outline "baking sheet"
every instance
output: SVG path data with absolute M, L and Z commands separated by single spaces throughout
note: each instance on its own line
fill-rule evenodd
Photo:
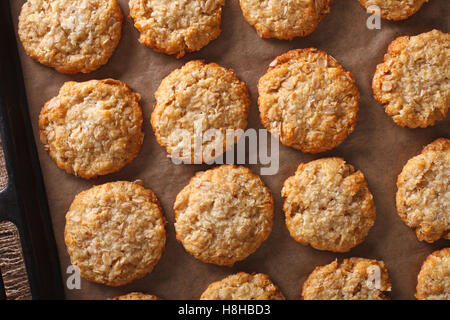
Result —
M 267 273 L 289 299 L 299 299 L 302 284 L 308 275 L 316 266 L 331 263 L 335 258 L 362 257 L 384 260 L 389 270 L 393 288 L 391 298 L 396 299 L 414 299 L 416 278 L 423 260 L 433 251 L 450 245 L 450 241 L 442 240 L 429 244 L 418 241 L 414 232 L 401 221 L 395 210 L 396 178 L 407 160 L 421 151 L 422 147 L 438 137 L 450 137 L 450 116 L 433 127 L 422 129 L 408 129 L 397 126 L 374 99 L 370 85 L 377 64 L 381 62 L 388 45 L 396 36 L 413 35 L 436 28 L 446 32 L 450 31 L 449 17 L 450 5 L 449 0 L 433 0 L 407 21 L 393 22 L 382 20 L 380 30 L 367 30 L 366 21 L 369 16 L 356 0 L 336 0 L 327 16 L 312 35 L 290 41 L 260 39 L 252 27 L 245 22 L 237 0 L 227 0 L 223 13 L 222 34 L 201 51 L 189 54 L 179 60 L 154 51 L 141 45 L 130 18 L 124 20 L 123 37 L 109 63 L 93 73 L 85 75 L 63 75 L 34 61 L 26 55 L 19 41 L 19 46 L 32 121 L 47 192 L 64 281 L 70 276 L 66 271 L 70 263 L 64 243 L 65 214 L 76 194 L 94 185 L 117 180 L 144 180 L 145 186 L 152 189 L 161 201 L 168 222 L 166 248 L 161 260 L 150 274 L 125 286 L 113 288 L 81 280 L 81 289 L 66 290 L 67 299 L 103 299 L 133 291 L 147 292 L 168 299 L 198 299 L 208 284 L 238 271 Z M 248 128 L 261 128 L 257 104 L 257 83 L 274 57 L 291 49 L 316 47 L 329 53 L 355 76 L 361 95 L 359 117 L 355 130 L 342 144 L 333 150 L 316 155 L 311 155 L 280 145 L 280 168 L 277 175 L 261 177 L 274 194 L 275 204 L 274 228 L 270 236 L 255 253 L 232 267 L 221 267 L 201 262 L 189 255 L 175 239 L 173 205 L 176 196 L 196 171 L 207 169 L 209 165 L 174 165 L 167 156 L 166 151 L 157 144 L 149 119 L 155 100 L 153 95 L 163 77 L 189 60 L 202 59 L 234 69 L 241 80 L 246 82 L 250 90 L 252 101 Z M 37 135 L 37 123 L 40 110 L 45 102 L 57 94 L 61 85 L 67 80 L 82 81 L 109 77 L 125 81 L 142 96 L 141 105 L 143 109 L 145 137 L 142 149 L 137 158 L 120 172 L 89 181 L 69 175 L 59 169 L 44 150 Z M 375 199 L 377 219 L 366 240 L 348 253 L 341 254 L 319 251 L 295 242 L 290 236 L 285 226 L 280 193 L 283 181 L 294 173 L 299 163 L 327 156 L 340 156 L 364 173 Z M 12 0 L 12 11 L 16 24 L 20 9 L 25 0 Z M 124 15 L 129 16 L 127 0 L 119 0 Z M 254 172 L 259 174 L 260 165 L 248 165 Z

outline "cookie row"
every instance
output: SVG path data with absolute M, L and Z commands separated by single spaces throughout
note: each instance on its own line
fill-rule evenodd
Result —
M 306 300 L 388 300 L 391 287 L 388 271 L 383 261 L 360 258 L 349 258 L 340 262 L 336 260 L 327 265 L 317 267 L 307 278 L 302 287 L 301 299 Z M 201 300 L 285 300 L 283 293 L 265 274 L 250 274 L 241 272 L 229 276 L 219 281 L 210 284 L 200 297 Z M 420 300 L 450 300 L 450 284 L 448 280 L 448 275 L 450 271 L 450 248 L 445 248 L 429 255 L 423 264 L 419 273 L 416 291 L 416 298 Z M 116 297 L 111 300 L 159 300 L 157 296 L 136 292 Z
M 162 255 L 166 236 L 162 211 L 156 196 L 140 184 L 123 181 L 103 184 L 82 192 L 76 196 L 66 216 L 65 240 L 72 264 L 78 267 L 82 276 L 88 280 L 114 286 L 125 284 L 150 272 Z M 176 239 L 184 246 L 185 250 L 201 261 L 228 267 L 244 259 L 257 250 L 270 234 L 273 222 L 273 199 L 270 191 L 259 177 L 243 166 L 223 165 L 195 175 L 186 187 L 179 192 L 174 203 Z M 285 181 L 282 191 L 285 202 L 283 207 L 286 217 L 286 224 L 292 237 L 302 244 L 308 244 L 317 249 L 335 252 L 347 252 L 364 240 L 375 221 L 376 214 L 373 199 L 362 173 L 338 158 L 324 158 L 300 165 L 295 174 Z M 450 167 L 450 139 L 439 139 L 426 147 L 422 154 L 410 160 L 399 177 L 397 199 L 399 214 L 408 225 L 415 228 L 419 239 L 429 241 L 449 236 L 448 211 L 448 183 Z
M 342 143 L 355 127 L 359 105 L 359 93 L 352 75 L 343 69 L 336 60 L 324 52 L 313 48 L 290 51 L 276 58 L 258 84 L 260 119 L 265 128 L 285 145 L 310 153 L 317 153 L 332 149 Z M 92 178 L 118 171 L 137 156 L 143 142 L 142 113 L 139 103 L 140 96 L 132 91 L 125 83 L 115 80 L 107 79 L 82 82 L 65 82 L 57 96 L 47 102 L 41 111 L 39 120 L 40 138 L 46 149 L 58 166 L 69 173 L 85 178 Z M 189 62 L 163 79 L 155 94 L 156 102 L 151 117 L 151 123 L 158 143 L 165 148 L 170 156 L 188 163 L 209 163 L 233 146 L 246 127 L 250 104 L 250 98 L 246 84 L 238 79 L 235 72 L 213 63 L 207 64 L 198 60 Z M 386 111 L 399 125 L 413 127 L 424 127 L 444 118 L 448 112 L 450 95 L 450 35 L 435 30 L 413 37 L 401 37 L 393 42 L 386 57 L 386 61 L 378 66 L 373 82 L 375 98 L 386 105 Z M 202 139 L 199 153 L 194 150 L 198 139 Z M 228 130 L 234 130 L 234 139 L 227 139 Z M 207 132 L 215 129 L 215 135 L 206 139 Z M 397 43 L 402 43 L 402 50 L 397 49 Z M 421 49 L 410 51 L 417 44 Z M 421 58 L 431 55 L 427 60 Z
M 302 287 L 301 299 L 306 300 L 387 300 L 391 291 L 391 284 L 386 266 L 383 261 L 361 258 L 349 258 L 340 262 L 336 260 L 326 266 L 318 266 L 308 277 Z M 285 300 L 284 296 L 278 287 L 264 274 L 251 274 L 240 272 L 213 283 L 202 293 L 200 299 L 205 300 Z M 450 300 L 450 285 L 448 277 L 450 270 L 450 248 L 444 248 L 429 255 L 423 264 L 419 273 L 416 291 L 416 298 L 420 300 Z M 150 300 L 159 299 L 154 296 L 140 293 L 132 293 L 114 298 L 114 300 Z
M 19 36 L 28 55 L 43 64 L 63 73 L 90 73 L 106 63 L 115 49 L 121 37 L 123 15 L 116 0 L 101 1 L 97 0 L 28 0 L 23 6 L 19 19 Z M 226 0 L 192 0 L 188 1 L 174 0 L 129 0 L 130 15 L 140 33 L 139 41 L 144 45 L 179 58 L 190 52 L 199 50 L 218 37 L 220 33 L 222 10 Z M 330 10 L 330 6 L 333 0 L 300 0 L 278 1 L 239 0 L 245 18 L 256 30 L 259 36 L 266 38 L 290 39 L 311 34 L 320 22 Z M 367 9 L 376 4 L 380 10 L 379 14 L 385 19 L 396 20 L 406 19 L 420 9 L 425 0 L 359 0 Z

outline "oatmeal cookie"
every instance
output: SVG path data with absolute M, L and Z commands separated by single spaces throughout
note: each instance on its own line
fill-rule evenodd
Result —
M 241 272 L 230 276 L 229 276 L 220 281 L 215 282 L 209 285 L 208 287 L 201 296 L 200 300 L 285 300 L 284 296 L 279 289 L 270 279 L 267 275 L 261 273 L 257 274 L 250 274 Z
M 197 60 L 189 62 L 179 69 L 175 70 L 164 79 L 155 94 L 156 102 L 151 118 L 151 123 L 159 144 L 165 148 L 171 157 L 190 163 L 208 162 L 221 155 L 234 144 L 247 125 L 247 117 L 250 106 L 250 99 L 247 87 L 243 82 L 238 79 L 234 71 L 225 68 L 214 63 L 206 64 L 201 61 Z M 235 137 L 231 136 L 227 138 L 227 130 L 238 130 Z M 206 136 L 212 132 L 217 134 L 213 136 Z
M 151 190 L 146 189 L 137 183 L 119 181 L 96 186 L 80 193 L 76 196 L 66 215 L 65 238 L 68 253 L 72 264 L 79 268 L 81 276 L 87 280 L 111 286 L 119 286 L 143 277 L 152 270 L 159 260 L 162 254 L 166 240 L 165 223 L 159 201 Z
M 255 252 L 271 232 L 273 221 L 273 199 L 271 193 L 258 176 L 254 174 L 247 168 L 241 166 L 223 165 L 212 169 L 197 173 L 186 187 L 177 195 L 174 207 L 176 221 L 175 226 L 177 240 L 183 244 L 185 250 L 201 261 L 218 265 L 230 266 Z
M 450 35 L 437 30 L 432 31 L 414 36 L 407 36 L 399 37 L 390 44 L 387 53 L 384 58 L 384 62 L 378 65 L 373 79 L 372 86 L 376 100 L 385 106 L 385 111 L 398 125 L 412 128 L 432 126 L 437 121 L 444 119 L 449 109 L 450 103 Z
M 450 139 L 440 138 L 425 147 L 420 155 L 414 157 L 407 162 L 397 180 L 397 187 L 396 202 L 398 214 L 407 225 L 415 229 L 418 239 L 422 241 L 433 242 L 441 238 L 450 240 Z
M 187 1 L 183 0 L 129 0 L 130 16 L 133 18 L 135 27 L 139 30 L 140 34 L 139 41 L 144 45 L 152 48 L 156 51 L 161 52 L 181 58 L 187 53 L 199 50 L 218 37 L 221 31 L 220 27 L 221 23 L 222 9 L 226 0 L 191 0 Z
M 156 296 L 139 292 L 134 292 L 115 297 L 109 300 L 160 300 L 160 298 Z
M 450 300 L 450 248 L 445 248 L 441 250 L 436 251 L 429 255 L 423 264 L 418 277 L 418 282 L 416 290 L 416 298 L 420 300 Z
M 389 300 L 385 293 L 391 291 L 391 284 L 389 278 L 388 271 L 383 261 L 372 260 L 363 258 L 344 259 L 341 264 L 336 260 L 328 265 L 316 267 L 314 271 L 309 276 L 303 285 L 302 292 L 302 298 L 305 300 Z
M 289 177 L 284 183 L 281 194 L 285 199 L 283 208 L 285 213 L 287 227 L 292 237 L 297 241 L 305 245 L 310 244 L 314 249 L 338 252 L 346 252 L 360 243 L 364 240 L 375 221 L 376 211 L 372 195 L 369 190 L 362 171 L 357 171 L 340 158 L 323 158 L 305 164 L 301 162 L 294 176 Z
M 255 28 L 259 36 L 263 38 L 274 38 L 290 40 L 296 37 L 306 36 L 312 33 L 316 28 L 321 20 L 329 13 L 331 4 L 334 0 L 281 0 L 277 1 L 265 0 L 240 0 L 240 5 L 244 16 L 247 22 Z
M 267 72 L 260 80 L 258 84 L 259 99 L 258 99 L 261 121 L 265 128 L 281 141 L 285 145 L 310 153 L 319 153 L 333 148 L 342 143 L 353 130 L 356 122 L 359 105 L 359 93 L 352 75 L 343 69 L 336 60 L 324 52 L 314 48 L 291 50 L 277 58 L 271 63 Z
M 137 156 L 142 144 L 144 135 L 142 128 L 142 112 L 139 102 L 140 96 L 132 92 L 128 86 L 123 82 L 111 79 L 93 80 L 85 82 L 66 82 L 60 90 L 58 95 L 47 102 L 41 111 L 39 119 L 39 128 L 40 138 L 45 148 L 59 167 L 69 173 L 84 178 L 93 178 L 118 171 Z
M 406 19 L 414 14 L 421 8 L 423 4 L 430 0 L 359 0 L 362 6 L 363 6 L 367 9 L 371 6 L 376 6 L 380 8 L 380 15 L 383 19 L 392 20 L 402 20 Z
M 88 73 L 97 69 L 106 63 L 113 53 L 120 40 L 123 16 L 120 7 L 115 0 L 28 0 L 23 6 L 19 17 L 18 32 L 21 41 L 27 54 L 42 64 L 53 68 L 59 72 L 68 74 L 83 73 Z

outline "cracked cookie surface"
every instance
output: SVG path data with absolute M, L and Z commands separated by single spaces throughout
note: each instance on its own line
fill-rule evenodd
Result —
M 106 63 L 113 53 L 120 40 L 123 16 L 120 7 L 115 0 L 28 0 L 23 6 L 19 17 L 18 34 L 27 54 L 44 65 L 54 68 L 59 72 L 68 74 L 81 73 L 88 73 L 97 69 Z
M 306 163 L 301 163 L 294 176 L 289 177 L 284 183 L 281 193 L 285 200 L 283 207 L 285 213 L 286 225 L 292 237 L 300 243 L 311 246 L 316 249 L 337 252 L 346 252 L 363 241 L 376 220 L 376 210 L 372 195 L 369 190 L 362 171 L 357 171 L 340 158 L 324 158 Z
M 377 6 L 380 10 L 380 15 L 383 19 L 392 20 L 403 20 L 408 18 L 415 13 L 421 8 L 423 4 L 430 0 L 358 0 L 366 9 L 372 6 Z
M 307 36 L 315 30 L 321 20 L 329 13 L 331 4 L 334 0 L 282 0 L 278 1 L 264 0 L 240 0 L 240 5 L 244 16 L 247 22 L 255 28 L 259 36 L 263 38 L 274 38 L 290 40 L 296 37 Z
M 255 274 L 250 274 L 241 272 L 229 276 L 219 281 L 210 284 L 201 296 L 200 300 L 285 300 L 284 296 L 279 289 L 270 279 L 267 275 L 261 273 Z
M 384 105 L 386 113 L 400 126 L 412 128 L 433 126 L 437 121 L 444 119 L 449 110 L 450 102 L 450 34 L 444 33 L 437 29 L 414 36 L 405 36 L 395 39 L 389 46 L 387 53 L 384 58 L 384 62 L 378 65 L 373 79 L 372 86 L 376 100 Z
M 416 290 L 416 298 L 420 300 L 450 300 L 450 248 L 444 248 L 444 249 L 436 251 L 429 255 L 422 266 L 418 278 L 418 282 Z
M 388 271 L 383 261 L 374 260 L 362 258 L 345 259 L 341 262 L 335 261 L 327 265 L 317 267 L 309 276 L 303 285 L 302 292 L 302 298 L 305 300 L 388 300 L 386 293 L 391 291 L 391 284 L 389 278 Z
M 47 102 L 39 114 L 39 132 L 41 141 L 51 157 L 59 167 L 69 173 L 86 179 L 117 172 L 134 159 L 140 151 L 144 135 L 142 127 L 142 112 L 139 102 L 140 96 L 132 91 L 124 82 L 112 79 L 92 80 L 84 82 L 66 82 L 61 88 L 58 95 Z
M 218 37 L 221 31 L 220 29 L 222 12 L 222 8 L 225 4 L 225 0 L 191 0 L 187 1 L 183 0 L 129 0 L 130 16 L 133 18 L 135 27 L 140 31 L 139 41 L 144 45 L 152 48 L 157 51 L 161 52 L 181 58 L 187 53 L 199 50 Z
M 442 238 L 450 240 L 450 139 L 440 138 L 429 144 L 423 149 L 421 154 L 410 159 L 404 167 L 397 180 L 397 185 L 396 204 L 398 213 L 401 219 L 410 227 L 415 229 L 418 239 L 422 241 L 433 242 Z
M 151 117 L 151 123 L 158 143 L 165 148 L 171 157 L 189 163 L 209 162 L 220 156 L 229 148 L 234 145 L 247 126 L 247 118 L 250 106 L 250 98 L 246 84 L 238 79 L 234 71 L 213 63 L 205 64 L 202 60 L 189 61 L 182 68 L 172 71 L 161 83 L 155 94 L 156 102 Z M 236 136 L 228 135 L 226 131 L 236 133 Z
M 96 186 L 90 189 L 83 191 L 76 196 L 66 215 L 66 222 L 64 235 L 66 247 L 72 264 L 79 268 L 81 276 L 87 280 L 111 286 L 119 286 L 143 277 L 152 270 L 159 260 L 163 252 L 166 239 L 165 222 L 160 204 L 154 193 L 138 184 L 126 181 L 119 181 Z
M 292 50 L 276 58 L 271 64 L 266 74 L 259 80 L 258 87 L 259 96 L 258 101 L 261 121 L 265 128 L 283 144 L 308 153 L 318 153 L 334 148 L 344 141 L 349 134 L 354 131 L 359 105 L 359 92 L 351 73 L 344 70 L 342 66 L 333 58 L 326 53 L 314 48 Z

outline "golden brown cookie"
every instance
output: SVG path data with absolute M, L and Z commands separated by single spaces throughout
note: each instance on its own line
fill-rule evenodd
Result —
M 331 149 L 342 143 L 353 130 L 356 122 L 359 105 L 359 93 L 352 75 L 343 69 L 336 60 L 324 52 L 314 48 L 291 50 L 277 58 L 271 63 L 267 72 L 260 80 L 258 84 L 259 99 L 258 99 L 261 121 L 265 128 L 281 141 L 285 145 L 298 149 L 304 152 L 317 153 Z
M 263 38 L 274 38 L 290 40 L 296 37 L 307 36 L 315 30 L 321 20 L 329 13 L 331 4 L 334 0 L 282 0 L 276 1 L 262 0 L 240 0 L 240 5 L 244 16 L 247 22 L 255 28 L 259 36 Z
M 247 125 L 247 117 L 250 106 L 250 98 L 246 84 L 240 81 L 233 70 L 227 69 L 214 63 L 206 64 L 201 61 L 197 60 L 189 62 L 179 69 L 175 70 L 164 79 L 155 94 L 156 102 L 151 118 L 151 123 L 159 144 L 165 148 L 171 157 L 190 163 L 208 162 L 221 155 L 238 140 L 227 138 L 227 130 L 244 130 Z M 217 136 L 207 137 L 208 132 L 213 130 L 223 138 Z
M 277 286 L 273 284 L 273 283 L 267 275 L 261 273 L 255 274 L 250 274 L 241 272 L 230 276 L 229 276 L 220 281 L 215 282 L 209 285 L 208 287 L 201 296 L 200 300 L 285 300 L 284 296 Z
M 160 300 L 160 298 L 156 296 L 139 292 L 132 292 L 127 294 L 115 297 L 109 300 Z
M 418 282 L 416 290 L 416 298 L 420 300 L 450 300 L 450 248 L 445 248 L 441 250 L 436 251 L 429 255 L 423 264 L 418 277 Z
M 284 183 L 281 194 L 285 199 L 283 208 L 285 213 L 287 227 L 292 237 L 297 241 L 305 245 L 310 244 L 314 249 L 338 252 L 346 252 L 360 243 L 364 240 L 375 221 L 376 211 L 372 195 L 369 190 L 362 171 L 357 171 L 350 165 L 340 158 L 324 158 L 306 163 L 301 163 L 294 176 L 289 177 Z
M 373 79 L 372 86 L 376 100 L 385 106 L 385 111 L 398 125 L 412 128 L 432 126 L 437 121 L 444 119 L 449 109 L 450 101 L 450 35 L 437 30 L 432 31 L 414 36 L 405 36 L 395 39 L 389 46 L 387 53 L 384 58 L 384 62 L 378 65 Z
M 423 4 L 430 0 L 358 0 L 366 9 L 372 6 L 377 6 L 380 10 L 380 15 L 383 19 L 392 20 L 402 20 L 406 19 L 414 14 L 421 8 Z
M 197 173 L 186 187 L 177 195 L 174 207 L 176 220 L 175 225 L 177 240 L 183 244 L 185 250 L 201 261 L 218 265 L 229 266 L 244 259 L 259 248 L 262 243 L 269 235 L 272 229 L 273 219 L 273 199 L 271 193 L 258 176 L 254 174 L 247 168 L 241 166 L 223 165 L 206 171 Z
M 143 277 L 152 270 L 159 260 L 163 252 L 166 238 L 164 226 L 165 222 L 159 202 L 152 191 L 143 187 L 139 184 L 125 181 L 119 181 L 96 186 L 80 193 L 76 196 L 66 215 L 65 238 L 68 253 L 72 264 L 79 268 L 81 276 L 87 280 L 111 286 L 119 286 Z
M 54 68 L 59 72 L 69 74 L 80 73 L 88 73 L 97 69 L 106 63 L 113 53 L 120 40 L 123 16 L 120 7 L 115 0 L 28 0 L 23 6 L 19 17 L 18 34 L 28 55 L 46 66 Z
M 302 298 L 305 300 L 388 300 L 385 293 L 391 291 L 391 284 L 389 278 L 388 271 L 383 261 L 374 260 L 362 258 L 344 259 L 341 264 L 336 260 L 328 265 L 316 267 L 314 271 L 309 276 L 303 285 L 302 292 Z
M 130 16 L 133 18 L 135 27 L 139 30 L 140 34 L 139 41 L 144 45 L 152 48 L 156 51 L 161 52 L 181 58 L 187 53 L 199 50 L 218 37 L 221 31 L 220 29 L 222 12 L 222 7 L 225 3 L 225 0 L 191 0 L 187 1 L 183 0 L 129 0 Z
M 440 138 L 431 143 L 425 147 L 420 155 L 414 157 L 407 162 L 397 180 L 397 187 L 396 202 L 398 214 L 407 225 L 415 229 L 418 239 L 422 241 L 433 242 L 441 238 L 450 239 L 450 139 Z
M 142 144 L 144 135 L 142 128 L 142 112 L 139 102 L 140 96 L 132 91 L 124 82 L 111 79 L 93 80 L 85 82 L 66 82 L 60 90 L 58 95 L 47 102 L 41 111 L 39 119 L 39 128 L 40 138 L 45 148 L 60 168 L 74 175 L 85 178 L 92 178 L 118 171 L 137 156 Z

